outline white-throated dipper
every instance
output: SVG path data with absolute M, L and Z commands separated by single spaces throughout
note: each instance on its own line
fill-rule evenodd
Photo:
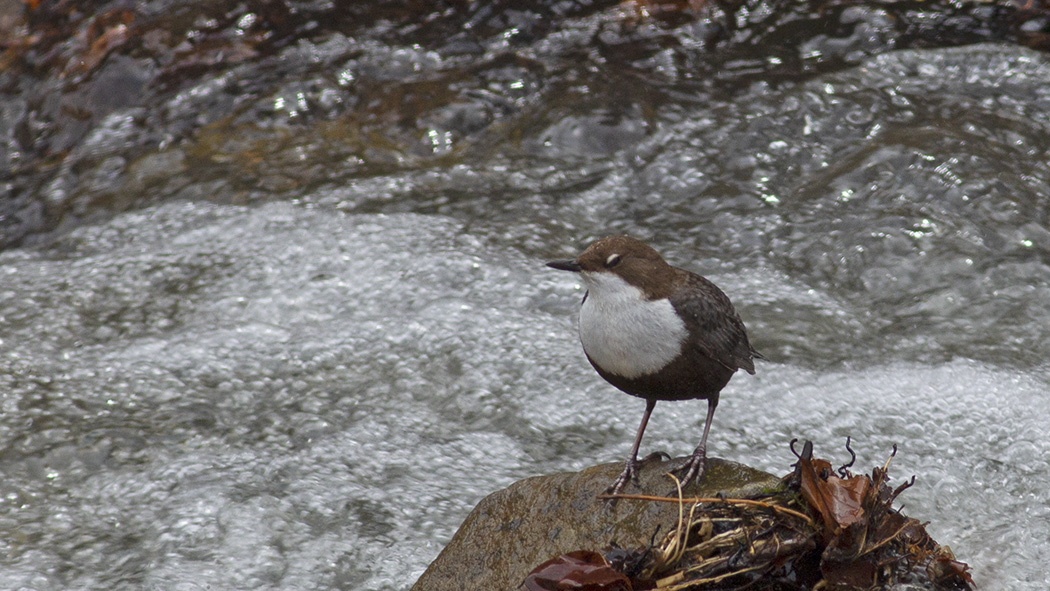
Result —
M 674 469 L 684 471 L 683 486 L 703 474 L 706 458 L 706 442 L 720 392 L 738 368 L 755 374 L 753 359 L 761 356 L 750 346 L 744 325 L 727 296 L 709 280 L 699 275 L 670 265 L 652 248 L 639 240 L 624 236 L 611 236 L 597 240 L 575 259 L 547 262 L 551 268 L 579 273 L 586 288 L 579 316 L 579 332 L 584 351 L 591 364 L 604 379 L 626 393 L 646 400 L 646 407 L 624 470 L 606 492 L 617 495 L 629 481 L 636 481 L 637 457 L 641 440 L 649 418 L 658 400 L 706 399 L 709 405 L 700 443 L 688 460 Z

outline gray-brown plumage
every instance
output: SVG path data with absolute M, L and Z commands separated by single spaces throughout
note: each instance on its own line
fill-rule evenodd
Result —
M 706 457 L 706 441 L 720 392 L 738 368 L 754 374 L 754 358 L 759 356 L 749 343 L 744 325 L 727 296 L 714 284 L 702 276 L 667 264 L 654 249 L 635 239 L 623 236 L 611 236 L 596 241 L 575 260 L 553 261 L 547 264 L 556 269 L 578 272 L 587 289 L 580 311 L 580 336 L 587 358 L 601 376 L 622 391 L 647 400 L 646 408 L 624 471 L 607 492 L 615 494 L 635 478 L 638 450 L 649 417 L 658 400 L 707 399 L 708 411 L 700 444 L 689 459 L 675 470 L 684 471 L 683 485 L 702 474 Z

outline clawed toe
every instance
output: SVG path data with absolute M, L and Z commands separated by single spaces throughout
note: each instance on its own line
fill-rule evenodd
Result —
M 678 465 L 671 470 L 672 473 L 683 473 L 680 479 L 682 487 L 686 486 L 691 482 L 700 478 L 704 474 L 706 466 L 706 454 L 704 450 L 700 449 L 683 462 Z
M 649 454 L 641 459 L 639 463 L 643 464 L 652 461 L 671 460 L 671 455 L 664 451 L 654 451 Z
M 623 471 L 611 485 L 603 492 L 605 496 L 619 495 L 629 482 L 638 486 L 638 479 L 637 462 L 628 461 Z

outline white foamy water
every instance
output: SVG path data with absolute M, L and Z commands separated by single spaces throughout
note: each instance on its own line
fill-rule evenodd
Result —
M 852 70 L 775 88 L 759 84 L 727 98 L 716 92 L 660 113 L 649 136 L 629 130 L 614 154 L 572 156 L 573 139 L 553 134 L 555 159 L 496 150 L 489 160 L 341 181 L 250 208 L 178 201 L 148 207 L 61 235 L 51 244 L 0 253 L 0 589 L 100 589 L 406 589 L 434 558 L 478 499 L 523 477 L 623 459 L 645 405 L 606 384 L 588 367 L 574 330 L 581 289 L 572 276 L 544 267 L 602 234 L 627 231 L 651 242 L 674 263 L 709 276 L 733 298 L 757 347 L 769 357 L 755 376 L 737 375 L 722 395 L 709 443 L 709 453 L 784 474 L 794 460 L 787 446 L 791 438 L 812 439 L 819 455 L 844 464 L 847 435 L 858 455 L 857 473 L 884 463 L 894 444 L 893 484 L 917 477 L 900 502 L 969 565 L 982 590 L 1044 590 L 1050 549 L 1048 446 L 1050 326 L 1049 92 L 1045 57 L 1013 47 L 886 54 Z M 686 454 L 699 440 L 703 401 L 658 404 L 641 450 Z M 213 178 L 186 168 L 166 181 L 191 195 L 211 195 Z
M 572 310 L 580 294 L 571 277 L 555 273 L 513 247 L 478 242 L 453 220 L 415 215 L 335 215 L 281 203 L 252 209 L 193 204 L 172 204 L 122 216 L 101 226 L 79 230 L 50 249 L 2 253 L 3 384 L 1 529 L 5 543 L 0 587 L 13 589 L 144 588 L 401 589 L 413 582 L 481 496 L 526 476 L 619 459 L 626 453 L 643 404 L 606 386 L 586 365 L 573 330 Z M 1035 589 L 1047 557 L 1048 495 L 1046 379 L 1037 374 L 962 360 L 931 365 L 902 361 L 818 370 L 784 360 L 761 364 L 758 376 L 737 376 L 724 393 L 712 434 L 711 453 L 782 473 L 793 460 L 785 446 L 792 437 L 813 439 L 822 456 L 845 461 L 844 438 L 853 436 L 860 471 L 882 463 L 894 443 L 901 447 L 891 472 L 898 482 L 916 473 L 917 484 L 902 497 L 909 514 L 931 522 L 930 531 L 971 565 L 983 588 Z M 703 412 L 701 403 L 658 404 L 643 449 L 685 453 L 696 444 Z M 766 284 L 766 298 L 787 302 L 813 299 L 788 283 Z

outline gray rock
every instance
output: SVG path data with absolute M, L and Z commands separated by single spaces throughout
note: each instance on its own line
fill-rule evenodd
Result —
M 411 591 L 491 591 L 516 589 L 529 573 L 546 560 L 573 550 L 602 550 L 613 542 L 624 548 L 645 547 L 659 526 L 657 541 L 678 521 L 678 504 L 620 500 L 612 507 L 596 496 L 605 490 L 622 470 L 622 463 L 609 463 L 583 470 L 535 477 L 522 480 L 483 499 L 470 514 L 449 543 L 413 586 Z M 778 477 L 732 462 L 709 457 L 707 471 L 701 481 L 686 487 L 683 492 L 686 497 L 705 496 L 749 497 L 775 487 L 779 481 Z M 651 457 L 642 461 L 639 477 L 640 487 L 628 486 L 624 493 L 669 496 L 677 496 L 674 482 L 665 474 L 675 463 L 685 459 L 667 460 Z

